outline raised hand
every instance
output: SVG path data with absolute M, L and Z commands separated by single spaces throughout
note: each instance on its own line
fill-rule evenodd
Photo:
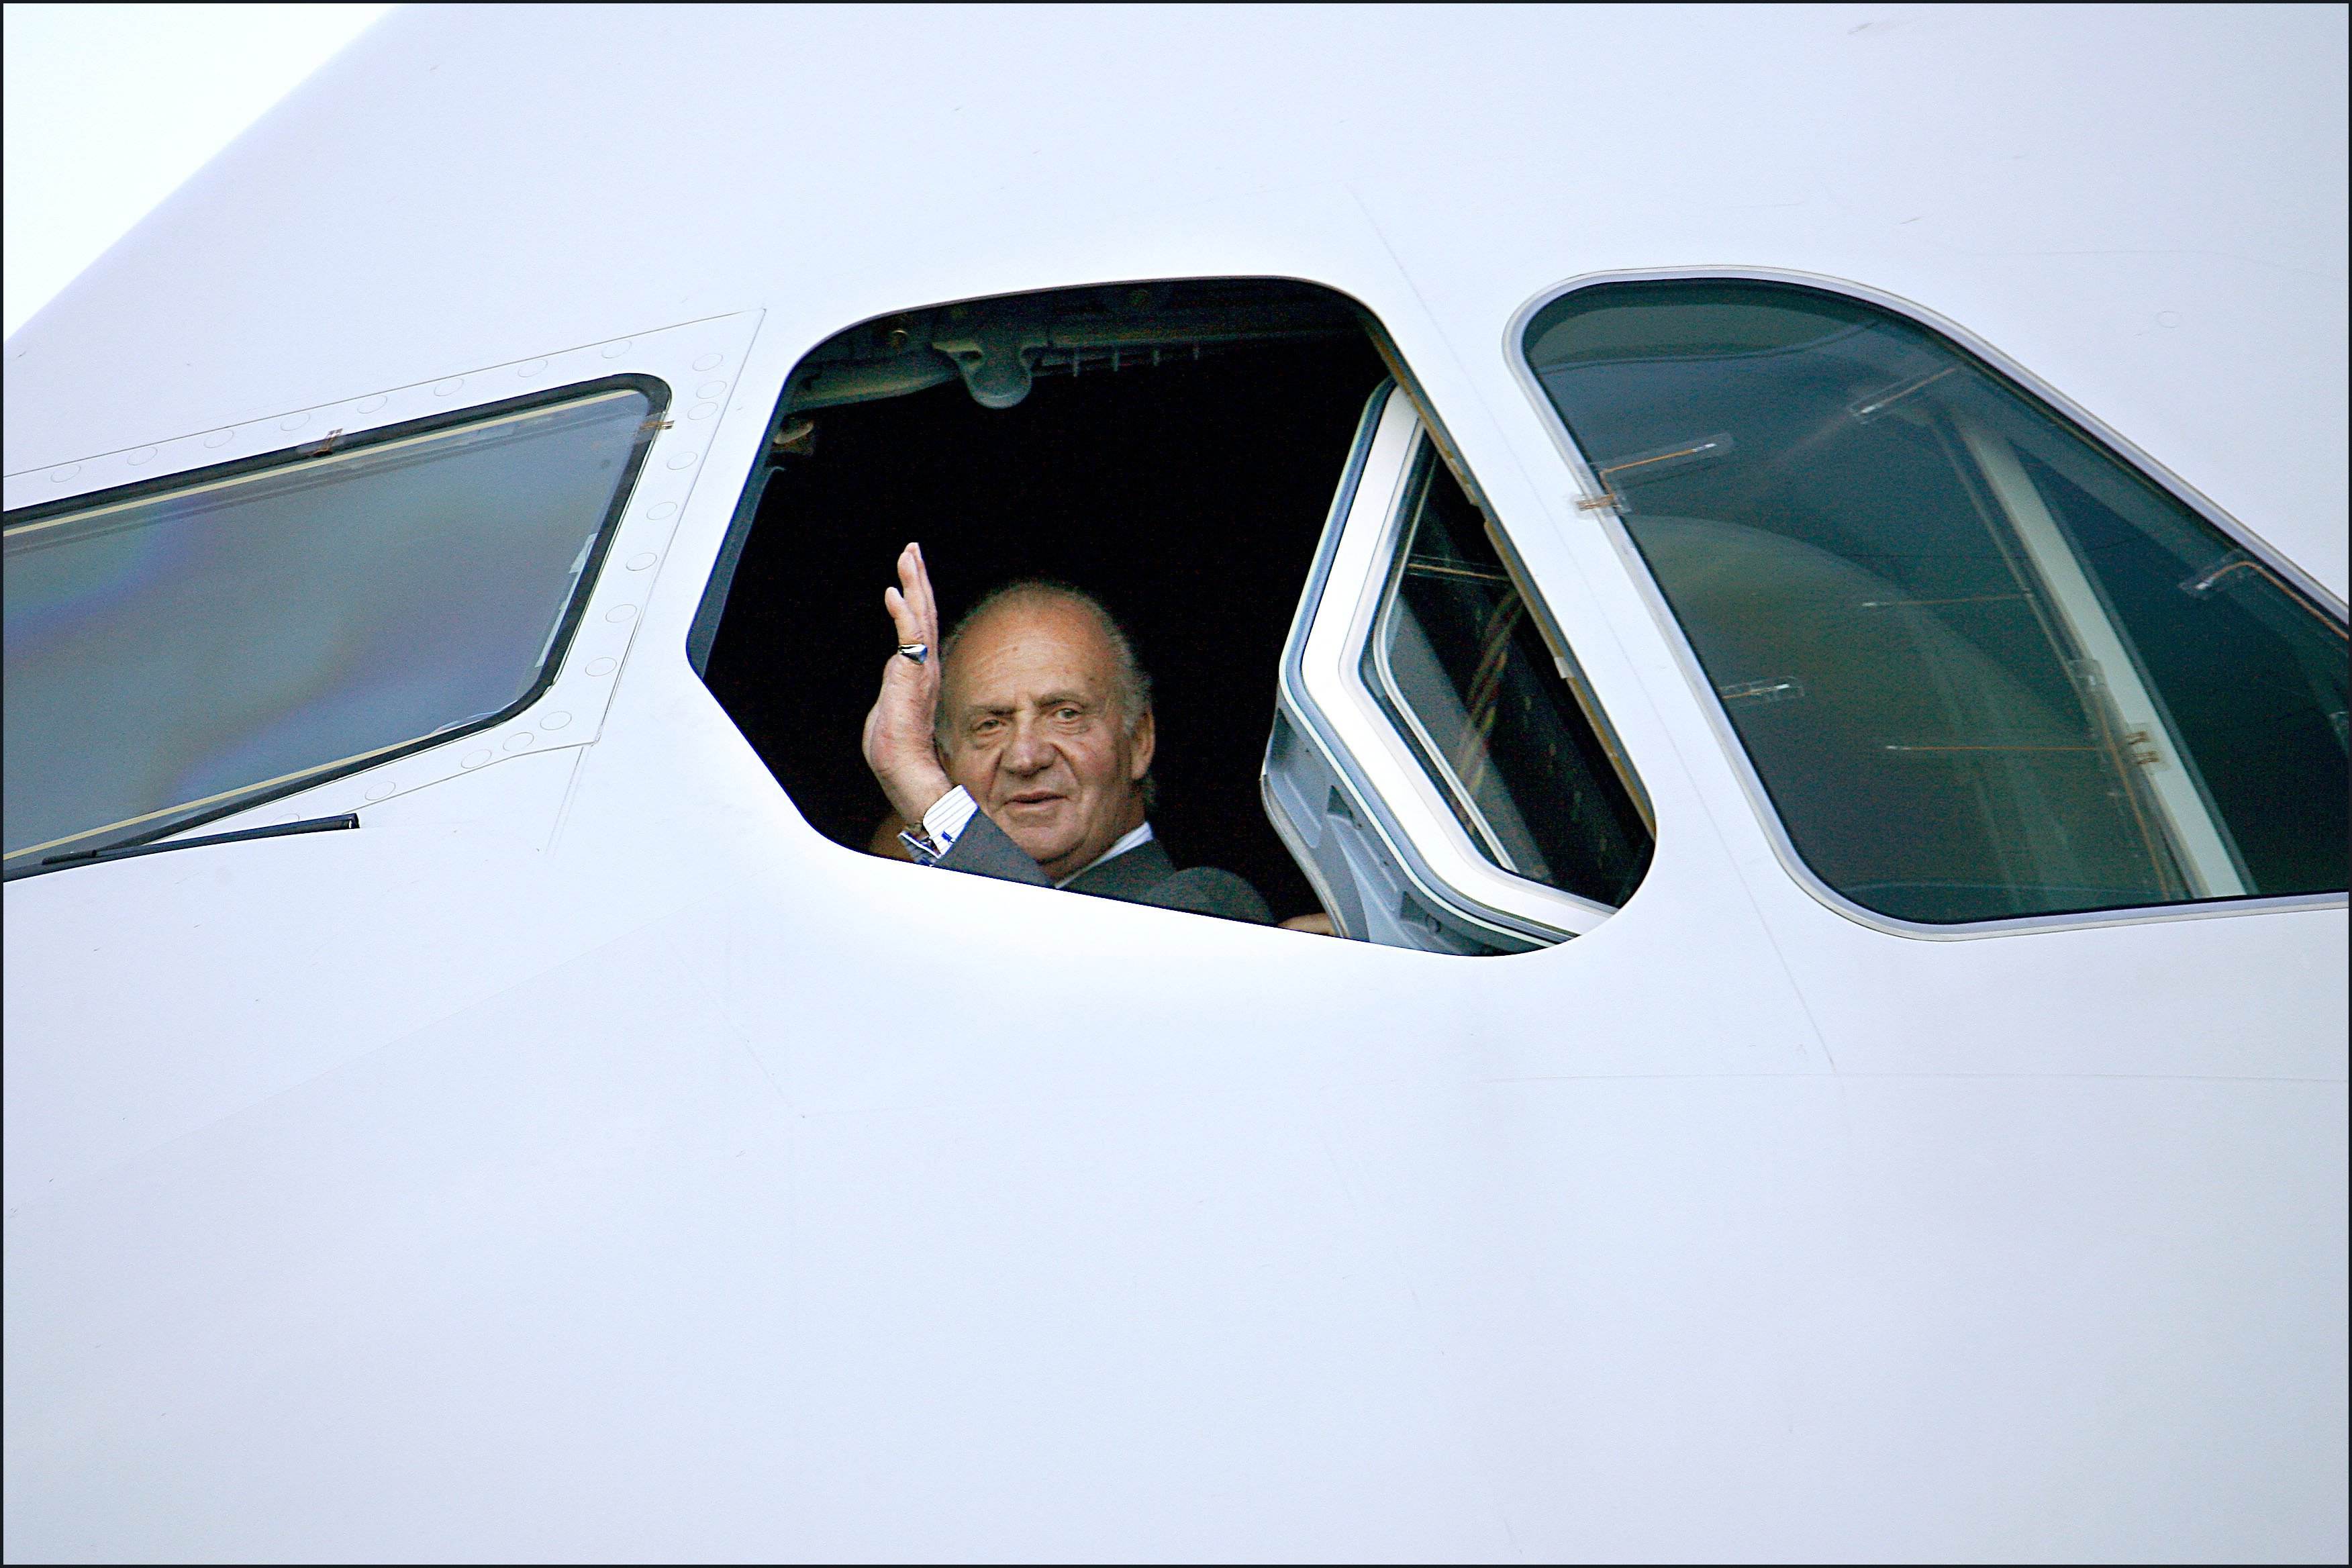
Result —
M 926 810 L 954 787 L 939 761 L 934 741 L 934 726 L 941 683 L 939 618 L 936 603 L 919 544 L 908 543 L 897 560 L 898 585 L 885 590 L 884 600 L 901 645 L 922 644 L 929 651 L 922 663 L 895 652 L 887 660 L 877 701 L 865 721 L 862 746 L 866 759 L 898 815 L 908 824 L 919 823 Z

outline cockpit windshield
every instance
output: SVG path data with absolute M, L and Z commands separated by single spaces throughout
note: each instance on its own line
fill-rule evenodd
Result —
M 1800 857 L 1833 889 L 1868 909 L 1914 921 L 1949 922 L 2345 888 L 2347 849 L 2346 627 L 2257 556 L 1983 362 L 1906 320 L 1821 290 L 1765 282 L 1672 281 L 1602 285 L 1572 292 L 1536 313 L 1523 339 L 1528 361 L 1665 595 Z

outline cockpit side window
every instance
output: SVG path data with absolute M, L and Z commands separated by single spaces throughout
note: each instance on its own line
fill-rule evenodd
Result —
M 904 858 L 908 830 L 859 742 L 898 637 L 881 601 L 904 546 L 918 542 L 940 616 L 936 663 L 952 672 L 969 647 L 951 634 L 983 605 L 1020 584 L 1077 591 L 1117 626 L 1147 689 L 1157 742 L 1142 790 L 1150 845 L 1123 851 L 1193 878 L 1219 869 L 1255 888 L 1276 922 L 1321 921 L 1319 900 L 1254 799 L 1280 656 L 1366 394 L 1385 374 L 1356 306 L 1328 290 L 1285 279 L 1213 279 L 1132 282 L 916 307 L 851 327 L 815 345 L 789 378 L 776 407 L 767 458 L 748 488 L 688 648 L 711 691 L 811 828 L 845 848 Z M 982 799 L 982 814 L 1015 825 L 1024 809 Z M 1067 879 L 1059 866 L 1050 879 L 1087 893 L 1104 878 Z
M 1521 343 L 1528 365 L 1669 605 L 1798 857 L 1835 895 L 1900 921 L 1945 924 L 2344 889 L 2347 881 L 2346 626 L 2269 563 L 1979 357 L 1916 323 L 1844 296 L 1785 283 L 1708 279 L 1605 283 L 1573 290 L 1533 314 Z
M 1118 284 L 919 308 L 849 329 L 817 345 L 786 381 L 762 468 L 747 489 L 688 643 L 695 668 L 810 825 L 841 846 L 926 867 L 1426 951 L 1476 954 L 1526 951 L 1590 928 L 1623 900 L 1647 864 L 1650 837 L 1630 772 L 1501 537 L 1444 463 L 1376 321 L 1344 297 L 1296 280 L 1229 279 Z M 1086 747 L 1026 723 L 1018 672 L 1034 664 L 1076 692 L 1115 663 L 1132 666 L 1114 703 L 1149 710 L 1151 751 L 1093 775 Z M 1027 743 L 962 743 L 936 717 L 984 697 Z M 922 757 L 890 704 L 938 679 L 932 756 Z
M 1653 834 L 1639 784 L 1575 663 L 1504 546 L 1505 537 L 1453 470 L 1412 395 L 1392 384 L 1378 389 L 1364 412 L 1354 461 L 1327 530 L 1318 568 L 1285 656 L 1280 713 L 1262 778 L 1268 810 L 1343 933 L 1379 943 L 1465 955 L 1525 952 L 1591 930 L 1630 897 L 1651 860 Z
M 1391 569 L 1389 588 L 1361 660 L 1361 672 L 1478 851 L 1502 870 L 1612 907 L 1629 898 L 1648 861 L 1649 838 L 1631 795 L 1550 656 L 1524 596 L 1492 542 L 1483 519 L 1429 442 L 1424 442 L 1410 480 L 1405 524 Z
M 54 860 L 152 839 L 498 721 L 527 703 L 552 675 L 657 422 L 660 384 L 635 376 L 337 442 L 10 514 L 5 526 L 5 854 L 12 877 Z

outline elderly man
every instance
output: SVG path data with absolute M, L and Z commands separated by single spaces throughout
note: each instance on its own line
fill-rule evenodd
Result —
M 917 862 L 1012 880 L 1261 923 L 1271 921 L 1266 904 L 1247 882 L 1230 872 L 1204 868 L 1179 871 L 1147 821 L 1148 779 L 1157 742 L 1148 682 L 1123 632 L 1097 601 L 1076 589 L 1034 582 L 1012 584 L 985 597 L 940 644 L 935 599 L 919 546 L 909 543 L 898 560 L 898 584 L 883 595 L 900 638 L 864 730 L 864 755 L 902 822 L 917 825 L 901 837 Z

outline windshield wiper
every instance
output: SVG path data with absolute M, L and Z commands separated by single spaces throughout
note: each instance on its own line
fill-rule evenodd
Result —
M 247 840 L 358 828 L 360 822 L 356 813 L 344 814 L 173 841 L 143 843 L 47 857 L 37 865 L 8 872 L 5 879 L 11 881 L 108 861 Z

